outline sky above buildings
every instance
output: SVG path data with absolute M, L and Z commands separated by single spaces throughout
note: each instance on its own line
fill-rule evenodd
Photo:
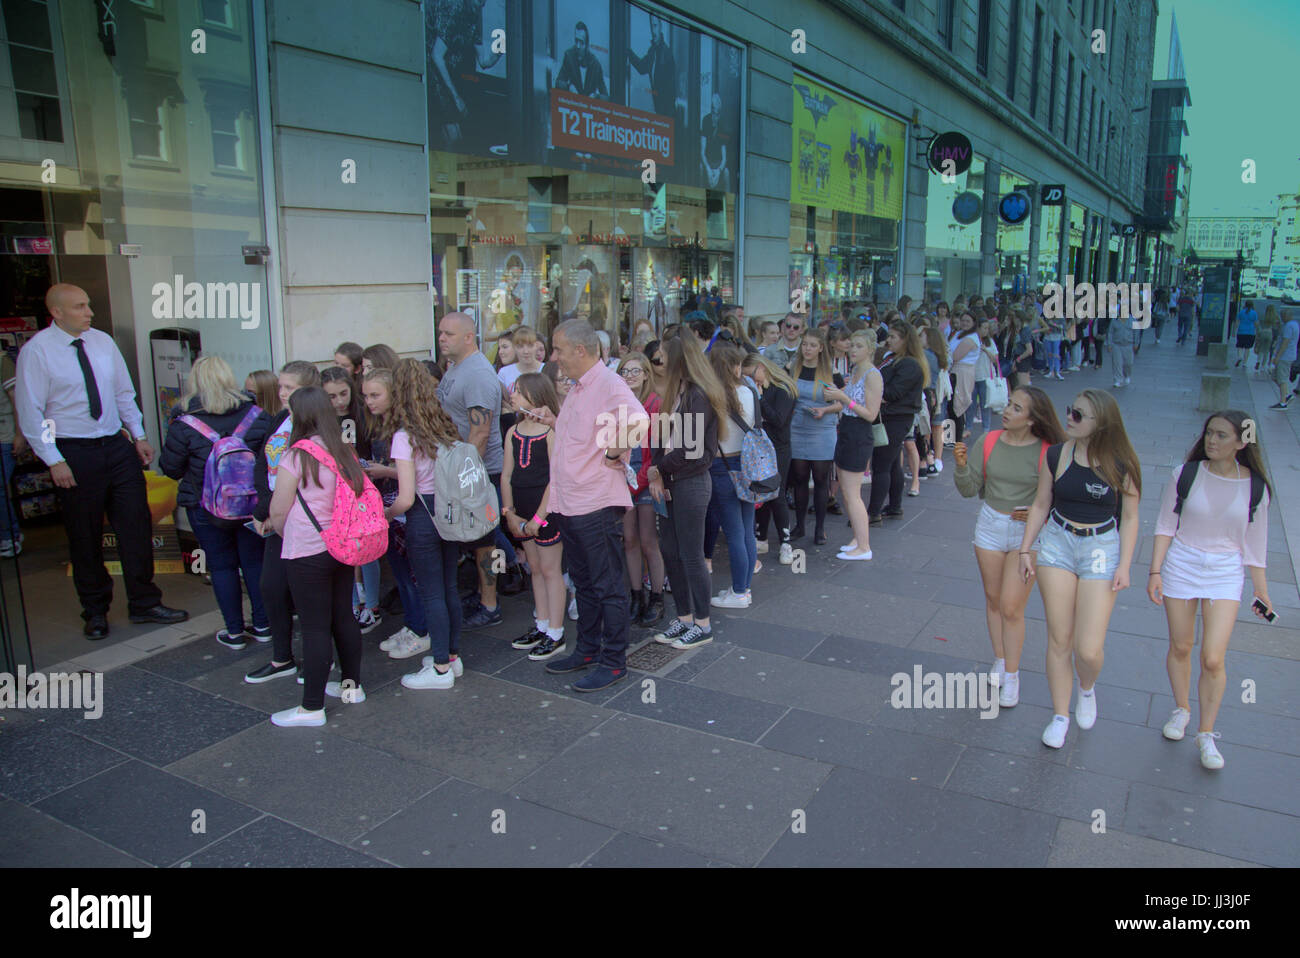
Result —
M 1176 18 L 1192 105 L 1184 114 L 1191 135 L 1182 142 L 1192 167 L 1190 216 L 1267 214 L 1278 194 L 1300 192 L 1300 113 L 1296 109 L 1300 86 L 1296 79 L 1296 58 L 1300 51 L 1300 3 L 1295 0 L 1179 0 L 1160 3 L 1154 78 L 1165 79 L 1171 21 Z M 1256 183 L 1242 183 L 1243 160 L 1254 159 Z

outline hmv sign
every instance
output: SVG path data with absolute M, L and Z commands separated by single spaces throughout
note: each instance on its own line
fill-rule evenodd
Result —
M 936 134 L 931 140 L 927 149 L 927 158 L 930 170 L 935 173 L 953 176 L 963 174 L 969 170 L 973 159 L 973 152 L 970 140 L 963 134 L 953 131 Z

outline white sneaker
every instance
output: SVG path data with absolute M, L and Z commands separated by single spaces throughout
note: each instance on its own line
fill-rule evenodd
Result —
M 571 620 L 577 621 L 579 617 L 576 599 L 576 593 L 570 600 L 568 608 L 568 615 Z
M 769 550 L 769 543 L 765 540 L 757 540 L 757 554 L 761 555 L 763 554 L 767 554 Z
M 1113 382 L 1113 388 L 1121 388 L 1124 384 L 1122 380 L 1117 380 Z
M 847 548 L 838 552 L 836 558 L 846 561 L 864 561 L 872 559 L 873 555 L 871 550 L 861 553 L 850 552 Z
M 335 681 L 328 681 L 325 688 L 325 694 L 330 697 L 339 698 L 344 702 L 350 704 L 359 704 L 365 701 L 366 697 L 364 690 L 360 685 L 346 689 L 341 689 L 341 682 Z
M 271 717 L 271 723 L 281 727 L 295 727 L 304 726 L 317 727 L 326 725 L 326 718 L 324 710 L 310 711 L 304 710 L 300 706 L 274 713 Z
M 935 464 L 936 471 L 940 473 L 943 471 L 944 465 L 943 461 L 940 459 L 936 459 Z
M 1207 769 L 1215 770 L 1223 768 L 1225 763 L 1215 744 L 1215 739 L 1219 738 L 1219 733 L 1213 732 L 1199 732 L 1195 738 L 1200 749 L 1201 764 Z
M 1164 726 L 1162 732 L 1165 738 L 1174 741 L 1178 741 L 1184 739 L 1185 729 L 1189 723 L 1191 715 L 1190 711 L 1177 706 L 1172 712 L 1170 717 Z
M 751 593 L 736 594 L 729 587 L 711 599 L 711 605 L 716 607 L 734 609 L 744 609 L 750 607 L 752 599 Z
M 1069 718 L 1064 716 L 1054 716 L 1042 735 L 1042 740 L 1045 745 L 1057 749 L 1063 747 L 1069 727 Z
M 1085 730 L 1090 729 L 1095 725 L 1097 714 L 1096 690 L 1095 685 L 1091 695 L 1084 695 L 1081 689 L 1076 702 L 1076 720 L 1080 728 Z
M 420 671 L 402 676 L 401 683 L 404 687 L 412 689 L 451 689 L 454 685 L 455 677 L 451 669 L 440 674 L 431 662 L 422 667 Z
M 1124 385 L 1126 386 L 1131 384 L 1131 377 L 1126 376 L 1123 381 Z
M 999 707 L 1004 708 L 1012 708 L 1019 704 L 1019 676 L 1017 671 L 1016 673 L 1003 673 L 999 693 Z
M 427 636 L 419 637 L 408 631 L 393 648 L 389 650 L 389 657 L 396 659 L 403 659 L 412 657 L 429 651 L 431 647 L 431 639 Z
M 451 661 L 451 673 L 457 678 L 463 677 L 464 672 L 464 668 L 462 660 L 459 656 Z M 434 664 L 434 656 L 427 655 L 422 658 L 422 666 L 429 666 Z
M 793 563 L 794 558 L 792 545 L 788 542 L 783 542 L 780 547 L 779 560 L 780 564 L 785 565 L 789 565 Z
M 388 652 L 401 644 L 403 637 L 408 636 L 415 639 L 415 635 L 408 627 L 404 626 L 386 639 L 380 642 L 378 646 L 380 650 Z

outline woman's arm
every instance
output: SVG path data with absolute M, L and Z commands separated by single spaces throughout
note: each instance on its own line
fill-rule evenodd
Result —
M 976 340 L 967 338 L 959 343 L 950 358 L 950 365 L 954 364 L 976 349 Z
M 1026 526 L 1020 549 L 1020 568 L 1025 581 L 1028 582 L 1035 574 L 1031 551 L 1034 543 L 1041 531 L 1051 509 L 1053 500 L 1053 471 L 1047 468 L 1040 469 L 1038 488 L 1035 497 L 1026 519 Z
M 413 460 L 399 459 L 395 461 L 399 489 L 397 497 L 391 505 L 385 508 L 385 517 L 390 520 L 398 515 L 405 514 L 414 505 L 416 484 L 415 479 L 415 465 Z
M 1138 511 L 1140 498 L 1137 490 L 1130 477 L 1127 481 L 1123 491 L 1121 537 L 1121 553 L 1118 566 L 1112 584 L 1112 590 L 1117 592 L 1128 587 L 1130 583 L 1130 567 L 1136 548 L 1140 523 Z
M 280 461 L 280 467 L 277 472 L 277 483 L 271 498 L 268 523 L 270 528 L 278 534 L 283 535 L 286 518 L 294 504 L 299 484 L 299 477 L 297 473 L 284 468 L 286 461 L 291 454 L 296 458 L 299 454 L 293 450 L 287 450 Z
M 522 521 L 528 517 L 519 517 L 515 515 L 511 482 L 514 464 L 513 453 L 513 437 L 516 433 L 516 427 L 512 426 L 507 432 L 503 442 L 506 453 L 500 479 L 501 511 L 503 519 L 508 523 L 513 518 L 520 527 L 509 526 L 510 531 L 522 536 Z
M 182 479 L 187 469 L 189 454 L 185 437 L 182 431 L 190 428 L 176 418 L 169 426 L 159 460 L 159 465 L 163 475 L 173 479 Z M 257 448 L 250 443 L 250 448 Z
M 1152 602 L 1158 605 L 1162 604 L 1163 596 L 1163 578 L 1161 572 L 1164 561 L 1173 540 L 1173 536 L 1157 534 L 1154 538 L 1153 552 L 1147 586 L 1147 593 Z

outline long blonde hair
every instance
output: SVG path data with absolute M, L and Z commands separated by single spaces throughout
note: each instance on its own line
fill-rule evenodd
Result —
M 867 360 L 861 364 L 861 368 L 854 366 L 854 372 L 859 374 L 854 381 L 865 379 L 869 370 L 874 367 L 872 360 L 878 347 L 876 332 L 870 329 L 864 329 L 851 333 L 850 341 L 864 346 L 867 351 Z
M 797 384 L 785 369 L 758 353 L 747 354 L 742 364 L 742 370 L 762 367 L 771 383 L 787 392 L 793 398 L 797 398 Z
M 218 415 L 226 413 L 248 401 L 248 397 L 238 390 L 231 367 L 218 355 L 201 356 L 194 364 L 186 381 L 186 387 L 181 399 L 180 407 L 183 412 L 187 409 L 192 399 L 197 396 L 204 411 Z

